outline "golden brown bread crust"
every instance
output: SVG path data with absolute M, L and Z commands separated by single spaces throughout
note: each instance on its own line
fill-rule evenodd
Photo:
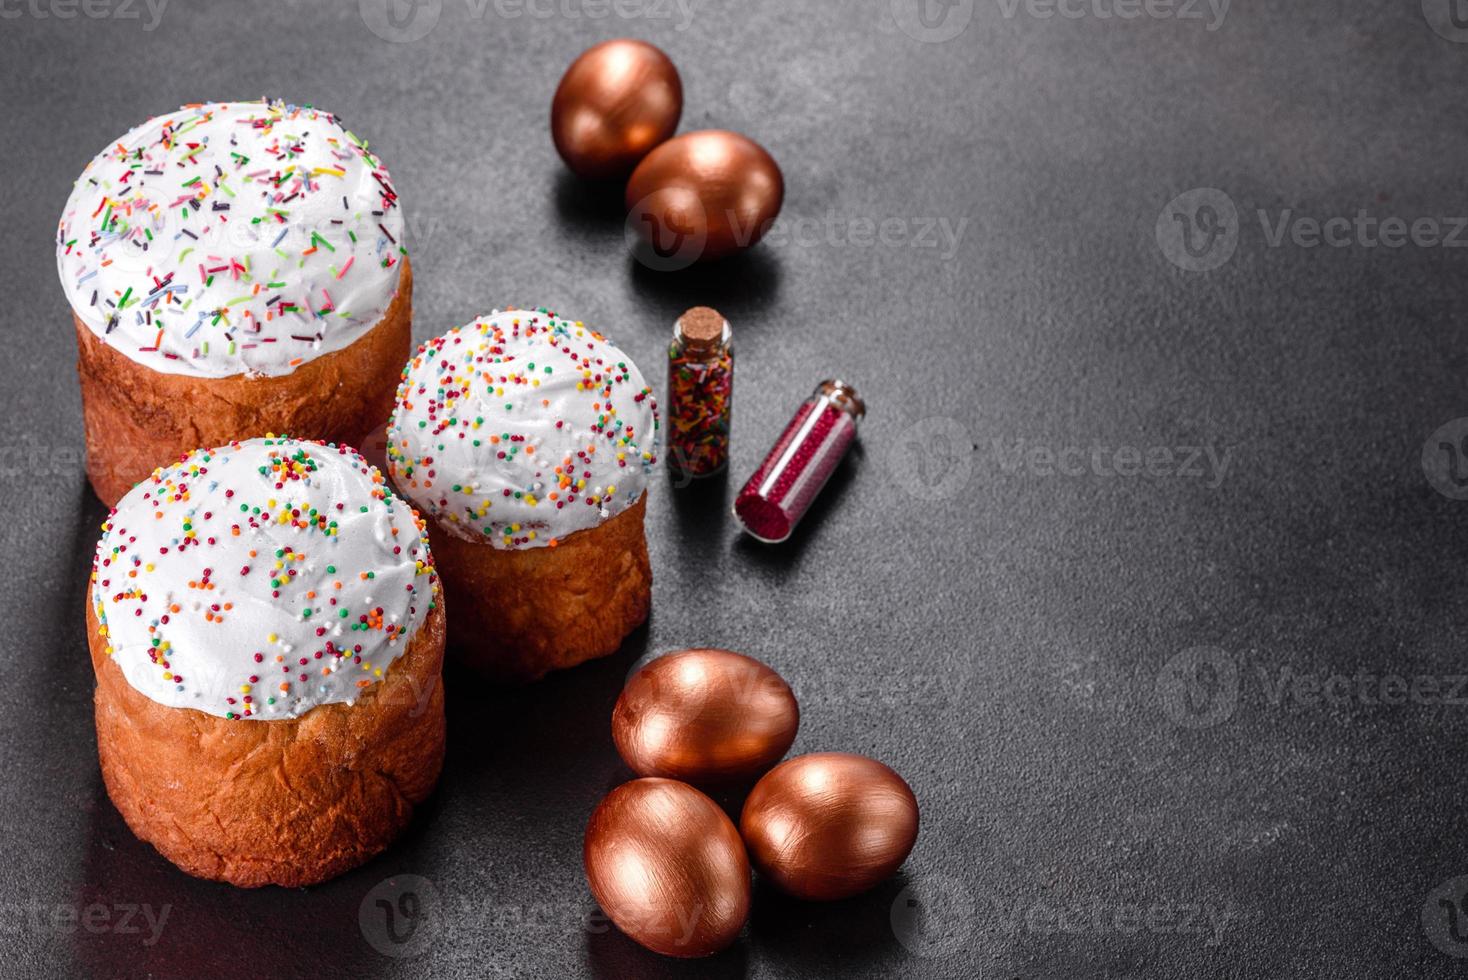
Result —
M 267 721 L 232 720 L 155 702 L 133 688 L 106 651 L 90 601 L 87 612 L 89 645 L 97 681 L 95 713 L 101 769 L 108 794 L 134 833 L 187 873 L 244 887 L 272 884 L 293 887 L 322 882 L 364 862 L 387 847 L 408 822 L 413 808 L 430 794 L 443 765 L 445 728 L 441 674 L 446 619 L 441 600 L 384 678 L 354 703 L 321 705 L 294 719 Z
M 402 369 L 411 352 L 411 267 L 404 257 L 398 289 L 381 321 L 352 345 L 309 361 L 285 376 L 206 378 L 161 373 L 136 362 L 104 343 L 74 314 L 86 438 L 88 476 L 98 496 L 110 507 L 154 470 L 201 446 L 216 446 L 273 433 L 358 446 L 392 411 Z
M 651 570 L 644 530 L 646 494 L 633 507 L 593 528 L 578 531 L 560 540 L 558 546 L 505 551 L 486 543 L 469 542 L 441 529 L 431 518 L 427 523 L 435 563 L 454 613 L 448 641 L 453 654 L 490 679 L 506 684 L 537 680 L 551 670 L 567 668 L 616 651 L 624 638 L 646 620 L 650 606 Z

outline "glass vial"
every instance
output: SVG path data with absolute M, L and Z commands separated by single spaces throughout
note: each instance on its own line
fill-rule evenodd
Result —
M 776 543 L 786 540 L 813 502 L 856 438 L 858 425 L 865 412 L 864 404 L 850 385 L 835 379 L 821 382 L 810 397 L 800 406 L 767 456 L 736 497 L 733 513 L 745 531 L 763 542 Z
M 722 315 L 709 307 L 694 307 L 683 314 L 674 325 L 673 338 L 669 348 L 667 458 L 670 469 L 679 477 L 704 477 L 718 472 L 727 464 L 730 439 L 733 371 L 733 346 L 730 326 Z

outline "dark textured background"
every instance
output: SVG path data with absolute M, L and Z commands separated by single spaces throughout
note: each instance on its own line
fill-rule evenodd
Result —
M 956 38 L 924 42 L 905 31 L 915 0 L 701 2 L 682 18 L 588 19 L 580 0 L 520 18 L 450 0 L 425 39 L 391 44 L 370 33 L 356 3 L 169 3 L 155 31 L 141 19 L 39 18 L 19 0 L 0 3 L 0 226 L 3 230 L 3 628 L 8 667 L 0 684 L 0 975 L 600 976 L 1457 976 L 1467 950 L 1435 888 L 1468 871 L 1463 701 L 1465 504 L 1434 490 L 1420 459 L 1437 427 L 1468 413 L 1465 253 L 1448 247 L 1270 247 L 1256 215 L 1468 216 L 1463 100 L 1468 48 L 1429 29 L 1443 4 L 1237 1 L 1215 31 L 1206 19 L 1037 16 L 987 0 L 952 7 Z M 663 339 L 682 307 L 709 302 L 730 316 L 740 344 L 732 476 L 685 492 L 656 485 L 648 512 L 656 611 L 621 654 L 510 696 L 450 671 L 450 757 L 439 790 L 400 845 L 362 869 L 313 890 L 244 892 L 187 878 L 133 838 L 105 797 L 97 771 L 82 617 L 84 581 L 102 510 L 84 483 L 73 340 L 50 241 L 73 178 L 96 151 L 135 123 L 188 101 L 270 95 L 331 108 L 374 144 L 394 174 L 410 223 L 418 336 L 439 332 L 497 304 L 546 305 L 599 326 L 660 380 Z M 748 651 L 789 677 L 805 709 L 796 749 L 870 752 L 907 776 L 924 808 L 921 838 L 901 875 L 864 898 L 808 907 L 757 888 L 753 920 L 736 948 L 695 967 L 658 959 L 596 921 L 579 860 L 582 826 L 599 796 L 628 776 L 610 745 L 608 714 L 627 670 L 645 654 L 705 643 Z M 731 127 L 764 142 L 784 168 L 788 190 L 779 239 L 722 266 L 659 275 L 629 258 L 615 199 L 570 180 L 552 150 L 545 119 L 559 73 L 585 45 L 627 33 L 663 45 L 683 72 L 685 129 Z M 850 378 L 870 404 L 861 450 L 793 541 L 772 549 L 741 540 L 725 514 L 732 495 L 811 384 L 830 373 Z M 1153 230 L 1171 198 L 1200 186 L 1224 192 L 1238 208 L 1237 251 L 1219 269 L 1186 273 L 1168 262 Z M 372 890 L 394 874 L 432 881 L 431 942 L 387 943 Z M 1225 472 L 1113 474 L 1113 453 L 1194 446 L 1229 455 Z M 936 217 L 965 225 L 956 248 L 850 243 L 848 223 L 891 219 L 909 238 Z M 1102 472 L 1061 475 L 1016 448 L 1104 453 Z M 160 936 L 118 931 L 126 905 L 170 910 Z M 1386 677 L 1417 684 L 1417 694 L 1390 705 L 1361 690 Z M 91 931 L 51 916 L 94 906 Z M 1207 911 L 1224 924 L 1221 936 L 1192 922 Z

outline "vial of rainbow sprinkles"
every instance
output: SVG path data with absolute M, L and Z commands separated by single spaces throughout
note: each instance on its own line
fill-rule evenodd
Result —
M 766 457 L 737 496 L 732 511 L 745 531 L 763 543 L 780 543 L 788 538 L 856 439 L 858 425 L 865 413 L 865 405 L 851 385 L 837 379 L 820 382 L 811 396 L 802 403 Z
M 730 325 L 723 316 L 709 307 L 694 307 L 683 314 L 675 324 L 669 351 L 667 451 L 670 471 L 679 476 L 702 477 L 713 475 L 726 465 L 729 451 L 733 371 L 733 348 Z

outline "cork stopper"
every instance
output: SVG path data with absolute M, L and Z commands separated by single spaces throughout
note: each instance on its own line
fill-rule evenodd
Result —
M 828 379 L 817 385 L 814 395 L 828 397 L 835 406 L 848 414 L 857 421 L 861 421 L 865 414 L 865 405 L 853 386 L 839 379 Z
M 676 328 L 679 336 L 683 341 L 689 351 L 693 353 L 709 353 L 715 350 L 724 339 L 728 326 L 727 320 L 717 311 L 709 307 L 697 306 L 685 311 L 678 320 Z

